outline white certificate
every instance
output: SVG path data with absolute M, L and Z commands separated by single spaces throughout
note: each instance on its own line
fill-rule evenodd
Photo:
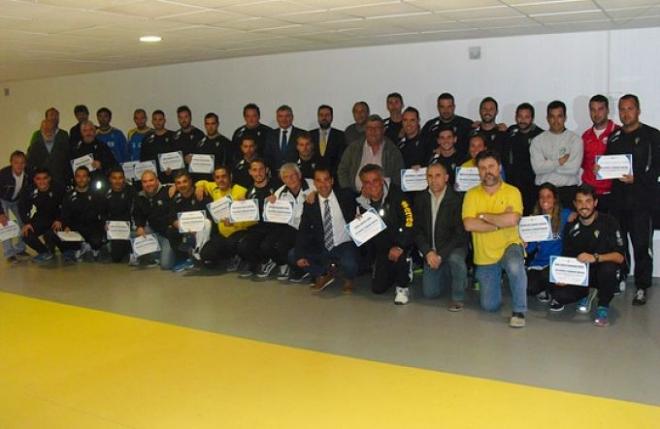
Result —
M 191 154 L 191 161 L 188 167 L 190 173 L 197 173 L 206 174 L 213 173 L 215 166 L 214 155 L 195 154 Z
M 231 197 L 226 196 L 218 200 L 207 204 L 207 208 L 213 218 L 214 222 L 219 223 L 225 219 L 229 219 L 230 215 L 230 206 L 232 202 Z
M 425 190 L 428 186 L 426 175 L 426 168 L 420 168 L 416 170 L 414 169 L 401 169 L 401 189 L 405 192 L 416 191 L 420 191 Z
M 520 235 L 523 241 L 528 243 L 533 242 L 549 241 L 553 239 L 553 235 L 550 216 L 546 215 L 537 215 L 535 216 L 526 216 L 521 218 L 518 227 Z
M 0 226 L 0 241 L 10 240 L 19 236 L 20 229 L 16 222 L 9 220 L 6 226 Z
M 130 222 L 126 221 L 106 221 L 107 231 L 107 236 L 108 240 L 130 240 Z
M 134 172 L 135 180 L 140 181 L 145 171 L 151 171 L 156 174 L 158 173 L 155 161 L 145 161 L 143 162 L 139 162 L 135 164 L 134 168 Z
M 382 219 L 373 208 L 371 208 L 360 216 L 361 217 L 355 219 L 348 224 L 346 226 L 348 233 L 358 247 L 362 245 L 385 229 L 386 229 L 386 225 Z
M 456 167 L 456 190 L 460 192 L 466 192 L 472 188 L 476 186 L 480 185 L 481 181 L 477 167 Z
M 191 211 L 181 212 L 177 213 L 177 216 L 179 224 L 179 232 L 184 233 L 194 233 L 202 231 L 204 228 L 206 219 L 206 213 L 202 210 L 197 211 Z
M 233 201 L 230 206 L 230 219 L 232 223 L 238 222 L 255 221 L 259 221 L 259 211 L 258 200 L 254 199 L 249 199 L 247 200 Z
M 266 201 L 264 205 L 264 212 L 263 216 L 265 222 L 285 224 L 289 224 L 293 217 L 293 205 L 291 201 L 284 199 L 279 199 L 272 203 Z
M 127 181 L 131 181 L 137 179 L 137 177 L 135 174 L 135 168 L 139 161 L 128 161 L 130 162 L 125 162 L 121 164 L 125 177 Z
M 178 151 L 172 152 L 162 153 L 158 155 L 160 170 L 163 171 L 184 169 L 184 162 L 182 152 Z
M 550 261 L 549 280 L 551 283 L 581 286 L 587 287 L 589 284 L 589 264 L 580 262 L 575 258 L 556 256 L 551 256 Z
M 597 174 L 597 180 L 614 179 L 618 179 L 625 175 L 632 175 L 632 154 L 621 154 L 619 155 L 608 155 L 596 156 L 595 159 L 596 163 L 599 167 Z
M 94 159 L 93 154 L 88 154 L 74 159 L 71 161 L 72 169 L 74 173 L 78 168 L 83 166 L 88 168 L 89 172 L 94 171 L 93 163 Z
M 61 240 L 65 242 L 82 242 L 85 240 L 84 239 L 81 234 L 75 231 L 60 231 L 56 233 L 58 234 L 57 235 L 60 239 Z
M 138 256 L 142 256 L 153 253 L 159 252 L 161 249 L 158 241 L 155 235 L 151 234 L 147 234 L 136 238 L 132 240 L 132 244 L 133 252 Z

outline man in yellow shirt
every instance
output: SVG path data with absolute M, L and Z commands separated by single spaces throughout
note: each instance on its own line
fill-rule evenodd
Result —
M 462 212 L 463 222 L 466 230 L 472 233 L 472 237 L 474 252 L 475 276 L 481 287 L 480 302 L 483 309 L 492 312 L 497 311 L 501 305 L 501 278 L 502 270 L 506 271 L 513 301 L 513 312 L 509 323 L 511 327 L 524 327 L 527 307 L 527 298 L 526 294 L 527 280 L 524 262 L 524 249 L 517 227 L 523 211 L 521 194 L 518 189 L 503 182 L 501 175 L 501 161 L 499 153 L 487 150 L 478 154 L 475 161 L 478 168 L 481 184 L 469 190 L 465 196 Z
M 229 259 L 226 271 L 233 272 L 237 270 L 241 260 L 237 253 L 237 247 L 240 241 L 244 238 L 245 232 L 250 223 L 231 223 L 228 218 L 219 219 L 218 226 L 219 234 L 212 234 L 210 240 L 205 244 L 200 253 L 202 261 L 207 265 L 213 265 L 224 259 Z M 200 200 L 206 196 L 210 196 L 214 202 L 226 197 L 232 200 L 244 200 L 247 191 L 244 187 L 232 183 L 230 170 L 223 165 L 214 169 L 214 182 L 202 180 L 196 182 L 196 197 Z

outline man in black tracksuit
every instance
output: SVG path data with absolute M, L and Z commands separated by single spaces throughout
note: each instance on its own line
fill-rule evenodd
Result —
M 87 155 L 92 155 L 94 160 L 93 165 L 94 170 L 91 173 L 91 181 L 93 184 L 93 191 L 100 189 L 107 189 L 107 178 L 109 173 L 114 167 L 119 166 L 110 148 L 103 142 L 96 139 L 96 128 L 92 122 L 87 121 L 82 123 L 80 127 L 81 135 L 81 140 L 72 144 L 71 149 L 71 160 Z M 100 188 L 95 186 L 97 182 L 101 183 Z
M 134 198 L 134 192 L 132 187 L 126 183 L 123 170 L 119 167 L 115 167 L 110 173 L 109 177 L 110 187 L 104 195 L 102 215 L 102 219 L 104 223 L 108 221 L 118 221 L 131 222 Z M 131 253 L 130 240 L 110 240 L 110 250 L 111 260 L 116 263 L 121 262 L 125 257 Z
M 460 154 L 456 149 L 457 138 L 453 128 L 451 127 L 442 127 L 438 132 L 436 142 L 437 146 L 433 148 L 428 157 L 428 162 L 424 165 L 430 165 L 438 163 L 443 165 L 449 175 L 449 185 L 453 186 L 455 182 L 456 168 L 462 165 L 466 160 L 465 156 Z
M 303 178 L 308 179 L 313 179 L 314 170 L 322 161 L 319 155 L 316 153 L 314 144 L 310 133 L 305 132 L 297 136 L 296 141 L 296 150 L 288 155 L 287 162 L 292 162 L 296 164 L 300 170 Z
M 455 104 L 454 97 L 448 93 L 443 93 L 438 97 L 437 106 L 439 116 L 426 122 L 421 131 L 422 139 L 425 147 L 435 147 L 438 133 L 440 129 L 447 127 L 452 127 L 457 138 L 456 149 L 460 156 L 467 157 L 469 136 L 472 130 L 473 121 L 467 118 L 461 116 L 455 115 Z
M 251 137 L 255 143 L 257 156 L 263 157 L 266 144 L 266 139 L 273 129 L 260 123 L 260 109 L 255 103 L 248 103 L 243 110 L 243 116 L 246 124 L 236 129 L 232 137 L 232 142 L 233 152 L 237 158 L 233 161 L 238 162 L 241 154 L 240 147 L 244 137 Z
M 136 230 L 136 235 L 139 237 L 150 233 L 155 235 L 159 243 L 161 248 L 159 260 L 162 269 L 171 269 L 174 264 L 174 255 L 166 235 L 169 224 L 170 216 L 170 199 L 168 187 L 161 185 L 155 173 L 153 172 L 145 172 L 142 177 L 141 181 L 142 189 L 134 199 L 133 214 Z
M 413 107 L 407 107 L 403 113 L 402 118 L 402 136 L 393 141 L 399 149 L 402 155 L 404 162 L 404 167 L 408 169 L 414 166 L 421 166 L 425 164 L 426 150 L 422 143 L 419 119 L 419 113 L 417 109 Z
M 408 256 L 413 243 L 413 215 L 410 205 L 402 191 L 395 184 L 385 185 L 382 167 L 372 164 L 368 164 L 361 168 L 359 175 L 362 185 L 362 195 L 357 199 L 359 212 L 363 213 L 372 208 L 382 218 L 387 228 L 367 242 L 370 257 L 374 262 L 372 281 L 372 292 L 379 294 L 386 292 L 392 285 L 396 285 L 395 304 L 405 304 L 409 301 L 410 264 Z
M 24 242 L 39 254 L 35 257 L 35 262 L 45 262 L 53 258 L 53 230 L 61 230 L 61 205 L 64 193 L 63 188 L 57 188 L 52 184 L 52 180 L 48 171 L 44 169 L 36 169 L 33 173 L 34 190 L 22 194 L 19 204 L 20 217 L 23 223 L 22 234 Z M 40 240 L 43 235 L 46 244 Z
M 185 155 L 186 164 L 190 164 L 193 154 L 208 155 L 213 155 L 214 159 L 214 169 L 221 166 L 230 166 L 233 161 L 232 145 L 230 140 L 218 132 L 218 127 L 219 123 L 218 116 L 214 113 L 208 113 L 205 117 L 205 123 L 206 135 L 193 144 L 190 149 Z M 213 173 L 203 174 L 205 173 L 190 173 L 194 183 L 200 180 L 213 180 Z
M 80 259 L 87 251 L 91 250 L 95 260 L 105 240 L 105 230 L 101 215 L 102 207 L 102 196 L 92 191 L 90 187 L 90 173 L 87 167 L 81 166 L 74 173 L 74 179 L 75 187 L 64 196 L 61 213 L 62 227 L 63 231 L 74 231 L 80 233 L 84 239 L 83 243 L 66 242 L 55 236 L 55 242 L 67 261 L 75 261 Z
M 181 150 L 184 156 L 192 152 L 197 143 L 204 137 L 204 133 L 199 129 L 192 125 L 191 111 L 188 106 L 183 105 L 177 108 L 177 119 L 181 128 L 175 132 L 173 138 L 175 146 Z
M 651 287 L 653 266 L 651 237 L 653 232 L 652 225 L 652 215 L 653 205 L 660 190 L 658 179 L 660 175 L 660 131 L 639 121 L 640 110 L 639 101 L 636 96 L 628 94 L 619 99 L 619 112 L 622 128 L 614 132 L 608 139 L 606 155 L 632 154 L 632 174 L 612 181 L 611 204 L 612 208 L 610 212 L 620 223 L 622 234 L 627 245 L 629 233 L 635 259 L 634 270 L 634 277 L 637 290 L 632 305 L 642 305 L 646 303 L 646 289 Z M 626 244 L 626 259 L 630 266 L 630 255 Z
M 507 173 L 507 182 L 516 187 L 520 190 L 523 201 L 524 215 L 528 215 L 532 213 L 538 196 L 536 191 L 535 180 L 535 174 L 531 165 L 530 154 L 531 141 L 544 131 L 534 123 L 534 107 L 528 103 L 523 103 L 517 107 L 516 114 L 516 124 L 509 127 L 507 131 L 507 137 L 503 149 L 502 158 L 504 169 Z
M 175 142 L 173 132 L 165 128 L 166 121 L 164 112 L 157 110 L 152 113 L 152 120 L 153 130 L 146 135 L 142 143 L 140 150 L 140 162 L 151 161 L 155 163 L 159 170 L 158 178 L 160 183 L 172 183 L 173 171 L 160 171 L 160 167 L 158 161 L 158 154 L 180 151 L 181 149 Z

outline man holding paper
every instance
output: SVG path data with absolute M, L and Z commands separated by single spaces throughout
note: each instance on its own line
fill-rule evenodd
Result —
M 447 285 L 451 285 L 451 300 L 447 310 L 454 312 L 462 310 L 464 305 L 464 296 L 467 280 L 467 268 L 466 264 L 467 246 L 467 236 L 461 218 L 461 211 L 462 201 L 459 194 L 449 186 L 449 175 L 445 166 L 441 163 L 428 165 L 427 170 L 428 191 L 419 193 L 415 199 L 414 210 L 415 225 L 414 230 L 414 242 L 424 258 L 424 269 L 422 286 L 424 296 L 428 298 L 435 298 L 439 296 Z
M 200 253 L 202 261 L 208 265 L 212 265 L 221 260 L 230 259 L 227 268 L 227 272 L 237 272 L 241 259 L 237 254 L 238 243 L 245 235 L 248 224 L 244 222 L 238 222 L 232 223 L 229 217 L 229 207 L 232 201 L 244 200 L 247 192 L 245 188 L 232 182 L 231 174 L 227 166 L 220 166 L 214 170 L 214 182 L 198 181 L 195 185 L 196 198 L 201 201 L 206 197 L 210 197 L 214 201 L 207 207 L 213 219 L 217 224 L 219 234 L 212 233 L 210 239 L 203 247 Z
M 588 185 L 581 185 L 578 189 L 575 196 L 574 205 L 578 213 L 578 219 L 566 225 L 564 232 L 562 256 L 574 258 L 581 263 L 588 264 L 589 278 L 588 287 L 563 284 L 559 282 L 552 287 L 551 293 L 553 300 L 550 307 L 556 311 L 561 311 L 564 305 L 573 302 L 584 299 L 588 301 L 585 308 L 590 309 L 591 300 L 596 296 L 590 290 L 598 291 L 598 306 L 594 320 L 595 325 L 603 327 L 609 324 L 608 315 L 610 302 L 618 289 L 620 265 L 624 262 L 624 240 L 616 220 L 609 215 L 597 211 L 597 196 L 594 189 Z
M 70 242 L 62 240 L 59 236 L 55 236 L 55 243 L 63 253 L 65 261 L 76 262 L 86 253 L 91 251 L 94 259 L 98 259 L 100 250 L 105 240 L 105 232 L 101 214 L 102 206 L 102 197 L 90 190 L 90 173 L 87 167 L 81 166 L 75 171 L 74 176 L 75 187 L 66 194 L 62 202 L 62 229 L 66 232 L 74 231 L 80 234 L 85 241 L 79 242 Z M 83 126 L 83 136 L 86 130 Z
M 159 182 L 158 177 L 154 171 L 146 171 L 142 176 L 141 180 L 142 190 L 137 195 L 134 202 L 134 209 L 133 213 L 137 237 L 143 237 L 149 234 L 153 234 L 156 238 L 160 247 L 159 261 L 161 269 L 167 270 L 171 269 L 174 264 L 174 254 L 167 238 L 166 234 L 170 219 L 170 199 L 168 188 L 164 186 Z
M 374 210 L 386 225 L 385 229 L 367 241 L 369 255 L 374 267 L 372 278 L 372 292 L 382 294 L 395 285 L 395 294 L 394 303 L 398 305 L 406 305 L 409 301 L 409 283 L 411 279 L 411 262 L 408 257 L 413 243 L 413 213 L 409 203 L 400 188 L 395 184 L 385 185 L 383 168 L 373 164 L 368 164 L 360 169 L 360 179 L 362 183 L 362 194 L 357 199 L 359 212 L 364 213 L 369 210 Z
M 166 120 L 163 110 L 155 110 L 152 114 L 152 119 L 153 131 L 148 134 L 142 143 L 140 151 L 140 162 L 151 161 L 158 164 L 159 154 L 174 152 L 179 150 L 174 141 L 174 133 L 165 128 Z M 165 170 L 159 173 L 159 182 L 164 183 L 171 183 L 172 177 L 172 171 Z
M 22 227 L 19 204 L 21 196 L 30 190 L 30 179 L 25 171 L 26 161 L 26 155 L 20 151 L 14 151 L 10 157 L 10 165 L 0 170 L 0 227 L 6 227 L 10 220 L 9 216 L 13 213 L 19 228 Z M 11 263 L 18 262 L 17 256 L 28 256 L 25 252 L 25 244 L 19 235 L 15 245 L 12 238 L 2 241 L 4 256 L 7 261 Z
M 121 167 L 115 167 L 110 172 L 109 176 L 110 188 L 105 194 L 103 202 L 103 208 L 101 213 L 102 219 L 105 224 L 107 238 L 109 242 L 111 259 L 115 263 L 119 263 L 127 256 L 131 254 L 131 260 L 135 265 L 137 261 L 131 253 L 130 234 L 130 229 L 134 197 L 134 193 L 132 187 L 126 183 L 124 172 Z M 119 226 L 128 233 L 126 236 L 118 237 L 113 237 L 111 231 L 115 225 Z
M 217 114 L 211 112 L 207 114 L 204 119 L 206 134 L 201 139 L 190 146 L 190 151 L 185 156 L 185 160 L 194 182 L 201 180 L 210 180 L 216 167 L 226 165 L 230 165 L 233 159 L 233 155 L 231 149 L 231 141 L 221 134 L 218 131 L 219 121 Z
M 85 165 L 91 173 L 91 181 L 93 184 L 93 191 L 104 189 L 107 182 L 107 175 L 112 168 L 118 165 L 118 164 L 112 152 L 104 142 L 100 141 L 96 138 L 96 128 L 92 122 L 87 121 L 82 123 L 80 127 L 82 140 L 72 145 L 71 152 L 71 160 L 75 168 L 75 161 L 83 157 L 87 156 L 91 157 L 91 163 Z M 96 183 L 100 183 L 97 188 Z
M 328 167 L 320 166 L 314 172 L 314 183 L 317 193 L 313 202 L 305 202 L 294 249 L 289 254 L 289 261 L 306 274 L 289 280 L 297 284 L 312 276 L 315 280 L 314 291 L 320 292 L 335 281 L 338 270 L 342 270 L 345 280 L 343 287 L 344 293 L 353 293 L 353 280 L 357 276 L 359 255 L 356 248 L 347 231 L 346 225 L 354 218 L 356 211 L 355 200 L 350 190 L 333 191 L 334 180 Z
M 619 112 L 622 128 L 611 135 L 608 141 L 606 155 L 632 155 L 632 174 L 627 174 L 613 181 L 611 198 L 612 202 L 610 212 L 619 222 L 625 244 L 626 259 L 630 267 L 630 258 L 628 242 L 628 234 L 632 244 L 634 256 L 634 274 L 636 290 L 632 305 L 642 305 L 646 303 L 646 290 L 652 285 L 653 255 L 651 239 L 653 231 L 652 226 L 652 211 L 660 193 L 660 131 L 640 122 L 639 118 L 641 111 L 638 97 L 629 93 L 619 99 Z
M 170 225 L 167 230 L 167 236 L 175 255 L 176 261 L 172 271 L 177 272 L 185 271 L 194 267 L 193 257 L 198 260 L 202 259 L 199 253 L 211 236 L 212 225 L 205 207 L 212 201 L 207 196 L 200 200 L 196 198 L 194 186 L 190 174 L 185 171 L 181 171 L 176 174 L 174 187 L 176 192 L 172 197 L 170 204 Z
M 431 152 L 428 158 L 428 165 L 439 163 L 444 166 L 449 175 L 449 183 L 452 187 L 455 183 L 455 178 L 456 168 L 460 166 L 465 160 L 465 156 L 460 154 L 456 149 L 457 137 L 453 128 L 449 127 L 441 127 L 438 132 L 434 147 L 430 148 Z
M 523 211 L 521 194 L 518 189 L 502 181 L 501 176 L 501 159 L 497 152 L 485 151 L 477 154 L 476 163 L 482 183 L 466 192 L 462 210 L 462 216 L 465 230 L 471 232 L 474 251 L 475 276 L 480 285 L 480 302 L 483 309 L 490 312 L 498 311 L 502 302 L 501 283 L 502 269 L 506 272 L 513 301 L 512 315 L 508 324 L 514 328 L 525 327 L 525 314 L 527 310 L 527 278 L 524 263 L 524 251 L 517 227 Z

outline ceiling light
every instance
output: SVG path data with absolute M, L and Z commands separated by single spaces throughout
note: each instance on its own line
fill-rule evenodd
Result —
M 159 42 L 163 39 L 159 36 L 153 35 L 146 35 L 148 36 L 143 36 L 139 38 L 139 40 L 140 42 L 151 43 Z

